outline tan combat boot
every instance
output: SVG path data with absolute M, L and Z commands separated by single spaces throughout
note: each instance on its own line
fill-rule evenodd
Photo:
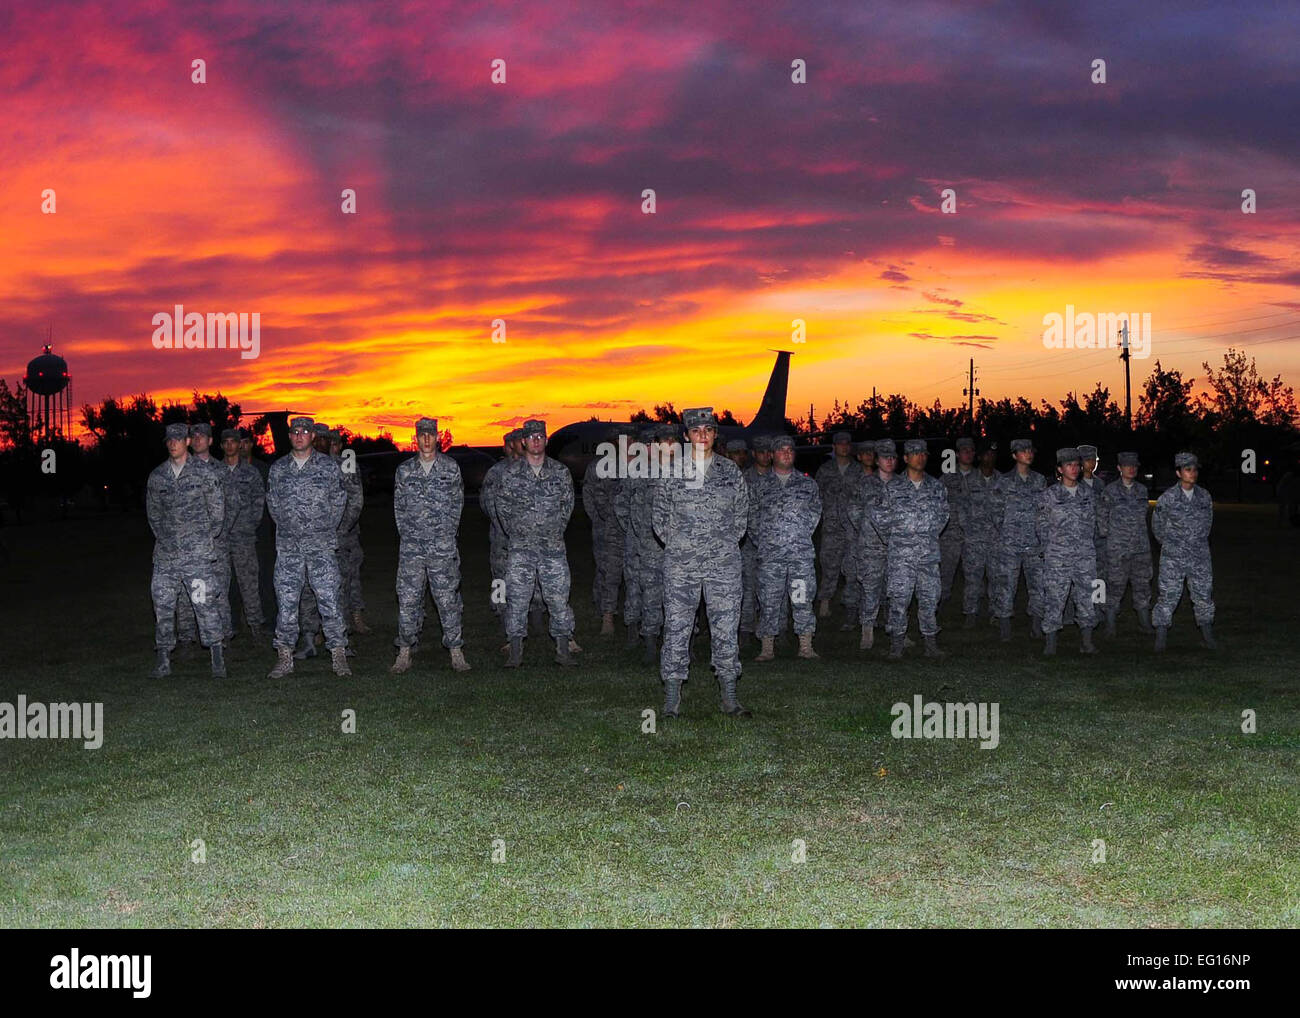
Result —
M 282 647 L 277 648 L 278 662 L 267 675 L 267 679 L 278 679 L 294 672 L 294 663 L 291 649 Z
M 352 628 L 354 632 L 365 635 L 371 631 L 364 618 L 364 613 L 361 611 L 355 611 L 352 616 L 353 624 Z
M 761 637 L 761 651 L 753 660 L 757 662 L 765 662 L 774 660 L 774 637 Z
M 409 670 L 412 664 L 410 646 L 403 646 L 399 648 L 395 662 L 390 668 L 390 673 L 395 674 L 402 674 Z
M 605 636 L 614 634 L 614 618 L 613 613 L 608 612 L 603 614 L 600 635 Z
M 583 649 L 572 636 L 568 638 L 568 651 L 571 653 L 579 653 L 583 652 Z
M 330 650 L 333 670 L 337 676 L 343 677 L 350 676 L 353 674 L 347 662 L 346 653 L 346 648 L 342 647 L 337 647 Z
M 813 637 L 812 632 L 798 635 L 799 643 L 799 648 L 797 656 L 803 659 L 818 659 L 819 655 L 814 650 L 812 641 Z
M 455 671 L 462 672 L 470 671 L 470 666 L 466 660 L 463 651 L 461 647 L 450 648 L 450 657 L 452 666 Z
M 874 625 L 870 624 L 866 624 L 861 627 L 861 632 L 859 646 L 859 650 L 869 650 L 873 648 L 874 642 Z

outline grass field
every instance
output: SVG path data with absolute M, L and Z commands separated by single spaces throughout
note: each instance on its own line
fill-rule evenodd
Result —
M 1296 579 L 1300 532 L 1280 530 L 1270 508 L 1218 506 L 1214 544 L 1220 654 L 1200 652 L 1186 601 L 1177 615 L 1168 655 L 1154 658 L 1126 608 L 1119 636 L 1092 659 L 1076 656 L 1077 632 L 1064 632 L 1061 657 L 1045 663 L 1018 619 L 1016 644 L 1002 645 L 987 625 L 968 633 L 949 609 L 942 662 L 858 654 L 855 634 L 822 633 L 822 662 L 796 663 L 788 643 L 772 665 L 746 664 L 740 696 L 756 713 L 750 722 L 723 718 L 707 665 L 694 667 L 681 718 L 643 735 L 641 710 L 661 706 L 657 675 L 616 639 L 597 637 L 583 520 L 570 528 L 582 668 L 561 671 L 535 638 L 518 673 L 502 670 L 488 600 L 485 527 L 472 504 L 462 526 L 469 675 L 454 674 L 430 640 L 407 676 L 391 677 L 396 546 L 390 504 L 372 504 L 364 517 L 366 595 L 375 632 L 359 639 L 354 679 L 336 679 L 322 656 L 281 682 L 263 679 L 274 655 L 242 634 L 229 654 L 231 679 L 214 684 L 203 660 L 178 664 L 171 680 L 151 681 L 150 537 L 140 514 L 2 529 L 12 557 L 1 581 L 0 701 L 103 701 L 106 733 L 99 751 L 68 741 L 0 741 L 0 921 L 6 926 L 646 925 L 651 926 L 1297 926 L 1300 921 L 1300 722 Z M 982 751 L 973 741 L 892 739 L 890 706 L 919 694 L 937 701 L 998 701 L 1001 745 Z M 1258 733 L 1241 732 L 1244 709 L 1257 711 Z M 356 710 L 356 734 L 340 731 L 345 709 Z M 206 862 L 191 861 L 195 838 L 204 841 Z M 1105 840 L 1106 862 L 1094 862 L 1094 839 Z M 504 842 L 504 861 L 493 862 L 494 839 Z

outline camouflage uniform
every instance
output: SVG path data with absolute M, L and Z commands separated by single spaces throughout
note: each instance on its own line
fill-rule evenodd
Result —
M 1117 612 L 1127 586 L 1132 585 L 1132 605 L 1144 625 L 1149 622 L 1150 590 L 1153 573 L 1151 549 L 1148 533 L 1148 489 L 1137 480 L 1126 486 L 1122 479 L 1108 484 L 1103 491 L 1099 512 L 1099 526 L 1105 542 L 1106 557 L 1105 570 L 1107 612 L 1111 615 Z
M 635 563 L 635 597 L 629 584 L 626 601 L 636 604 L 640 635 L 650 647 L 660 638 L 664 621 L 663 548 L 654 532 L 653 519 L 654 503 L 659 486 L 664 482 L 662 477 L 636 477 L 623 480 L 618 493 L 617 508 L 619 519 L 626 533 L 626 543 L 632 546 L 631 560 Z M 675 426 L 664 425 L 649 436 L 652 441 L 674 441 L 678 435 Z
M 918 486 L 904 472 L 894 477 L 884 489 L 884 498 L 874 505 L 873 522 L 887 544 L 889 619 L 887 630 L 898 643 L 908 629 L 908 612 L 915 592 L 919 627 L 923 636 L 933 638 L 939 631 L 936 615 L 941 587 L 939 537 L 950 516 L 946 492 L 938 480 L 926 473 Z M 907 452 L 914 452 L 909 441 Z
M 758 566 L 757 535 L 751 527 L 740 544 L 742 559 L 742 597 L 739 629 L 741 633 L 754 634 L 758 620 Z M 751 513 L 757 502 L 757 492 L 760 481 L 772 473 L 770 466 L 766 473 L 759 470 L 757 464 L 753 463 L 742 471 L 742 477 L 747 484 Z M 770 449 L 770 439 L 760 436 L 754 440 L 755 451 L 761 449 L 764 442 Z
M 963 514 L 962 525 L 963 614 L 970 616 L 978 614 L 980 597 L 987 588 L 990 592 L 990 610 L 992 606 L 992 590 L 994 583 L 994 564 L 998 538 L 995 516 L 996 505 L 995 494 L 999 476 L 996 471 L 986 478 L 978 468 L 965 478 L 965 496 L 959 505 L 959 511 Z
M 346 648 L 347 641 L 337 554 L 338 530 L 349 497 L 338 464 L 329 456 L 313 449 L 301 465 L 292 453 L 279 458 L 270 469 L 267 507 L 276 524 L 276 560 L 274 576 L 278 613 L 274 644 L 277 649 L 293 650 L 299 635 L 299 606 L 306 584 L 312 587 L 322 620 L 328 649 Z
M 629 645 L 634 644 L 631 635 L 639 631 L 644 636 L 647 630 L 643 624 L 643 601 L 648 585 L 657 584 L 662 591 L 661 569 L 652 561 L 659 556 L 647 547 L 643 529 L 638 529 L 639 539 L 632 539 L 632 530 L 640 527 L 637 521 L 638 506 L 644 507 L 644 501 L 652 491 L 651 478 L 625 477 L 620 479 L 614 498 L 614 512 L 625 535 L 622 551 L 623 555 L 624 604 L 623 619 L 629 634 Z M 657 428 L 652 426 L 640 431 L 635 441 L 627 443 L 632 458 L 639 457 L 641 449 L 652 441 Z M 641 558 L 643 549 L 650 551 L 652 560 L 643 565 Z
M 858 618 L 862 627 L 874 627 L 880 620 L 880 609 L 886 595 L 886 584 L 888 547 L 885 536 L 873 524 L 874 515 L 885 497 L 885 483 L 879 472 L 869 475 L 863 474 L 849 490 L 850 499 L 849 512 L 857 542 L 854 558 L 858 572 L 859 597 Z M 884 452 L 891 456 L 896 455 L 894 440 L 886 439 L 876 443 L 877 456 Z
M 1189 589 L 1196 625 L 1203 627 L 1213 624 L 1215 607 L 1212 595 L 1212 570 L 1209 540 L 1213 516 L 1212 500 L 1207 490 L 1197 484 L 1187 493 L 1177 483 L 1158 497 L 1152 518 L 1152 531 L 1161 545 L 1158 586 L 1159 594 L 1152 615 L 1152 622 L 1157 629 L 1168 628 L 1182 596 L 1184 581 Z
M 400 463 L 394 477 L 394 512 L 400 541 L 396 582 L 399 616 L 397 647 L 417 646 L 424 619 L 424 598 L 426 583 L 437 609 L 443 635 L 442 645 L 449 649 L 463 646 L 462 629 L 463 606 L 457 537 L 464 501 L 463 481 L 459 466 L 452 458 L 438 451 L 427 465 L 418 454 Z
M 334 458 L 339 465 L 347 497 L 343 518 L 340 523 L 338 555 L 344 611 L 347 616 L 353 617 L 365 610 L 361 580 L 361 569 L 364 557 L 360 537 L 360 520 L 364 505 L 364 494 L 361 476 L 354 457 L 345 462 L 341 456 Z
M 194 606 L 199 637 L 205 648 L 220 643 L 225 635 L 220 607 L 217 534 L 222 530 L 225 512 L 224 486 L 215 471 L 190 454 L 177 476 L 169 458 L 154 469 L 148 478 L 146 500 L 148 521 L 155 536 L 151 592 L 155 613 L 155 648 L 169 653 L 176 645 L 175 620 L 181 591 Z
M 572 477 L 567 467 L 548 455 L 536 473 L 525 456 L 511 464 L 504 473 L 496 502 L 497 512 L 508 542 L 506 578 L 506 635 L 511 640 L 524 639 L 527 629 L 527 617 L 534 590 L 539 583 L 544 601 L 550 615 L 549 632 L 556 640 L 569 638 L 574 630 L 574 615 L 569 603 L 571 577 L 565 546 L 565 529 L 574 508 L 574 493 Z
M 624 546 L 624 534 L 615 510 L 615 503 L 622 481 L 617 476 L 601 477 L 598 472 L 599 458 L 589 464 L 584 475 L 582 490 L 583 506 L 591 523 L 595 575 L 593 583 L 593 601 L 600 615 L 610 615 L 617 611 L 620 589 L 623 580 Z
M 723 712 L 731 714 L 745 712 L 736 699 L 736 686 L 740 671 L 738 640 L 740 605 L 742 594 L 742 566 L 739 545 L 748 521 L 748 487 L 735 463 L 716 453 L 699 466 L 689 448 L 680 467 L 683 476 L 667 478 L 656 488 L 652 528 L 664 545 L 663 572 L 665 611 L 665 629 L 659 668 L 665 687 L 665 713 L 675 714 L 679 708 L 681 686 L 689 671 L 689 645 L 701 596 L 704 602 L 710 630 L 712 666 L 720 684 Z M 711 408 L 696 408 L 682 413 L 685 428 L 717 425 Z
M 514 461 L 508 455 L 492 465 L 486 473 L 479 492 L 479 506 L 489 521 L 489 559 L 490 571 L 493 582 L 492 609 L 498 616 L 504 616 L 505 601 L 503 596 L 498 597 L 496 580 L 504 582 L 506 574 L 508 543 L 497 514 L 497 503 L 504 474 Z M 517 438 L 517 432 L 513 431 L 503 436 L 503 444 Z
M 264 620 L 262 607 L 257 542 L 257 532 L 265 510 L 265 489 L 260 472 L 249 463 L 237 461 L 223 466 L 229 473 L 229 491 L 232 497 L 227 509 L 231 519 L 229 527 L 229 561 L 237 582 L 247 624 L 251 627 L 261 626 Z
M 1102 498 L 1107 482 L 1095 471 L 1091 479 L 1080 475 L 1079 484 L 1090 489 L 1098 515 L 1098 523 L 1094 538 L 1097 567 L 1100 576 L 1104 572 L 1107 560 L 1106 539 L 1101 530 L 1100 518 Z M 1082 458 L 1097 461 L 1099 453 L 1095 446 L 1080 445 L 1078 449 Z
M 951 595 L 953 582 L 959 565 L 962 561 L 965 541 L 964 526 L 965 510 L 968 499 L 967 483 L 971 480 L 971 475 L 979 471 L 973 466 L 964 468 L 959 462 L 952 472 L 941 474 L 940 479 L 947 495 L 950 512 L 948 522 L 940 538 L 941 601 L 946 601 Z M 965 447 L 973 447 L 973 441 L 967 437 L 957 440 L 956 447 L 958 451 Z
M 848 522 L 848 499 L 855 472 L 861 472 L 861 466 L 851 456 L 842 467 L 834 454 L 817 471 L 815 477 L 820 493 L 822 504 L 820 563 L 821 567 L 821 580 L 820 599 L 828 603 L 837 593 L 844 568 L 847 542 L 853 531 Z M 837 433 L 833 436 L 834 442 L 849 441 L 848 433 Z M 844 603 L 846 609 L 854 606 Z
M 229 591 L 231 576 L 229 531 L 232 521 L 228 510 L 221 528 L 214 536 L 216 593 L 209 592 L 221 620 L 223 640 L 229 640 L 233 635 Z M 192 643 L 198 640 L 197 611 L 191 600 L 189 590 L 181 586 L 177 602 L 178 611 L 177 628 L 182 642 Z M 229 472 L 221 461 L 208 454 L 201 455 L 191 452 L 191 457 L 197 465 L 213 471 L 222 487 L 224 502 L 229 506 L 235 496 Z M 204 422 L 190 426 L 189 435 L 203 434 L 212 439 L 211 427 Z
M 1041 579 L 1043 613 L 1041 627 L 1045 634 L 1055 633 L 1062 629 L 1064 609 L 1073 592 L 1074 617 L 1081 630 L 1091 630 L 1096 623 L 1091 594 L 1097 573 L 1093 540 L 1096 528 L 1097 509 L 1092 489 L 1080 482 L 1071 489 L 1058 482 L 1040 492 L 1037 520 L 1037 537 L 1042 548 L 1043 564 Z
M 1013 614 L 1015 598 L 1021 571 L 1024 573 L 1028 595 L 1028 613 L 1038 619 L 1042 616 L 1041 591 L 1042 556 L 1036 530 L 1038 497 L 1047 486 L 1046 477 L 1031 469 L 1023 479 L 1014 467 L 999 478 L 994 491 L 994 515 L 998 537 L 994 558 L 994 595 L 993 616 L 999 619 L 1010 619 Z
M 770 469 L 749 493 L 749 536 L 756 546 L 757 558 L 759 617 L 757 635 L 761 638 L 775 637 L 785 630 L 787 599 L 791 607 L 795 634 L 815 633 L 816 615 L 813 605 L 817 592 L 815 551 L 812 538 L 821 517 L 822 506 L 819 487 L 816 482 L 798 470 L 791 470 L 784 478 L 774 469 Z

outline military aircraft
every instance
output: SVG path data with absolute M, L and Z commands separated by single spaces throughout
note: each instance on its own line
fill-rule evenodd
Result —
M 611 428 L 631 436 L 639 425 L 632 422 L 589 420 L 565 425 L 551 435 L 547 447 L 547 454 L 565 464 L 573 474 L 576 484 L 581 482 L 588 466 L 596 457 L 601 443 L 606 442 Z M 777 357 L 758 411 L 747 426 L 722 425 L 718 428 L 720 445 L 734 438 L 751 439 L 759 435 L 773 436 L 787 432 L 785 410 L 789 373 L 790 351 L 776 351 Z M 806 447 L 799 451 L 808 453 L 831 448 L 827 447 Z

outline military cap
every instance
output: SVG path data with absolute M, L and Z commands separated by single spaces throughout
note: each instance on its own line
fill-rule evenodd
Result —
M 513 441 L 517 433 L 513 430 L 509 432 L 503 433 L 502 438 L 502 443 Z
M 904 444 L 904 454 L 909 455 L 928 452 L 928 445 L 923 439 L 907 439 Z
M 1062 465 L 1071 462 L 1079 461 L 1081 459 L 1080 450 L 1075 447 L 1064 447 L 1056 450 L 1056 458 L 1058 465 Z
M 867 452 L 875 453 L 877 443 L 873 440 L 864 440 L 856 443 L 854 448 L 856 453 Z
M 959 451 L 965 448 L 974 449 L 975 445 L 974 439 L 970 437 L 960 437 L 956 440 L 955 447 Z
M 1026 438 L 1018 438 L 1011 440 L 1010 449 L 1013 454 L 1020 451 L 1034 451 L 1033 440 Z
M 849 443 L 853 442 L 850 432 L 841 431 L 833 433 L 832 440 L 832 444 Z
M 1121 466 L 1138 466 L 1140 462 L 1139 454 L 1136 452 L 1120 452 L 1117 457 L 1117 463 Z
M 226 428 L 221 433 L 221 441 L 223 442 L 229 439 L 239 441 L 241 437 L 239 430 L 234 428 Z
M 981 456 L 988 452 L 992 452 L 996 453 L 998 447 L 996 442 L 988 439 L 984 439 L 978 444 L 977 451 Z
M 516 428 L 508 432 L 506 437 L 512 441 L 520 440 L 524 437 L 522 428 Z
M 314 422 L 313 429 L 315 437 L 327 437 L 329 430 L 329 426 L 323 422 Z
M 328 438 L 331 443 L 336 442 L 342 442 L 342 436 L 340 431 L 336 429 L 329 429 L 327 433 Z
M 535 435 L 546 436 L 546 427 L 545 422 L 537 419 L 530 419 L 525 421 L 522 427 L 523 437 L 527 438 Z
M 166 440 L 184 440 L 189 438 L 189 427 L 185 423 L 179 422 L 166 424 L 165 433 Z
M 729 453 L 748 451 L 748 445 L 744 439 L 730 439 L 726 445 L 726 452 Z
M 712 407 L 686 409 L 682 413 L 682 419 L 683 427 L 688 430 L 694 427 L 717 427 L 717 418 Z
M 1077 448 L 1081 459 L 1098 459 L 1098 447 L 1091 445 L 1079 445 Z
M 437 419 L 428 417 L 421 417 L 415 423 L 415 432 L 418 434 L 422 432 L 428 432 L 436 435 L 438 430 Z
M 1174 461 L 1175 469 L 1180 470 L 1186 468 L 1199 468 L 1199 461 L 1195 454 L 1190 452 L 1180 452 L 1175 455 Z
M 315 427 L 315 422 L 309 417 L 295 417 L 290 422 L 290 431 L 296 431 L 301 430 L 314 433 Z
M 886 438 L 876 441 L 875 446 L 877 457 L 892 457 L 897 458 L 897 449 L 894 440 Z
M 212 430 L 211 425 L 205 422 L 200 422 L 194 424 L 189 427 L 189 433 L 191 437 L 198 435 L 202 435 L 211 438 L 212 436 Z
M 796 446 L 793 437 L 787 434 L 783 434 L 776 437 L 772 440 L 773 452 L 783 448 L 788 448 L 792 449 Z
M 773 451 L 773 440 L 772 436 L 764 435 L 759 435 L 754 437 L 751 444 L 754 452 L 769 452 Z

